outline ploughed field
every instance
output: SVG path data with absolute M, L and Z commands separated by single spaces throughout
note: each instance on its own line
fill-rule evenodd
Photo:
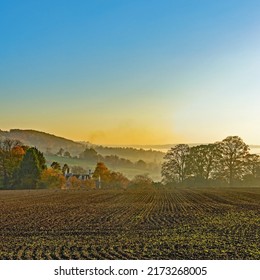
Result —
M 0 191 L 0 259 L 260 259 L 260 188 L 191 189 L 154 190 L 128 190 L 124 191 L 100 190 L 87 191 L 83 190 L 66 191 L 42 190 Z

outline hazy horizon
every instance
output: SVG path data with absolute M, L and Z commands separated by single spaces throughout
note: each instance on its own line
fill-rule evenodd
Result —
M 31 129 L 29 128 L 25 129 L 15 128 L 11 128 L 7 130 L 2 130 L 4 129 L 0 128 L 0 131 L 9 132 L 12 130 L 33 131 L 34 131 L 51 135 L 56 137 L 60 137 L 69 140 L 71 140 L 77 143 L 98 145 L 112 147 L 117 147 L 134 148 L 148 150 L 152 149 L 153 150 L 165 152 L 175 145 L 182 144 L 187 144 L 190 146 L 194 146 L 212 143 L 218 142 L 224 139 L 219 139 L 215 141 L 211 142 L 205 142 L 197 143 L 185 142 L 169 143 L 149 144 L 150 143 L 142 144 L 123 144 L 117 143 L 119 144 L 113 144 L 97 143 L 91 142 L 86 139 L 87 140 L 77 140 L 65 137 L 60 135 L 56 135 L 55 133 L 50 133 L 46 131 L 40 131 L 36 129 Z M 250 153 L 256 153 L 260 148 L 260 144 L 254 143 L 246 143 L 250 148 Z
M 0 126 L 4 131 L 14 128 L 39 130 L 77 141 L 89 141 L 96 144 L 111 145 L 151 145 L 169 143 L 209 143 L 222 140 L 229 135 L 239 135 L 246 143 L 255 144 L 260 143 L 260 121 L 259 117 L 260 87 L 258 72 L 260 65 L 259 13 L 260 9 L 260 2 L 255 0 L 243 1 L 213 1 L 199 0 L 174 1 L 162 0 L 125 1 L 111 0 L 64 2 L 47 0 L 42 2 L 10 0 L 2 3 L 0 13 L 1 33 L 0 56 Z

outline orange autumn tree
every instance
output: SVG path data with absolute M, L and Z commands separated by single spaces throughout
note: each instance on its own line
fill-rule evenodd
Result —
M 82 184 L 81 180 L 74 176 L 73 176 L 68 179 L 69 185 L 70 187 L 68 188 L 73 189 L 80 189 L 82 185 Z
M 123 175 L 122 173 L 118 172 L 111 172 L 110 175 L 110 186 L 114 188 L 121 188 L 126 189 L 128 186 L 130 182 L 128 178 Z
M 107 187 L 109 185 L 110 177 L 110 171 L 103 162 L 98 162 L 94 171 L 93 175 L 93 179 L 97 180 L 95 181 L 100 181 L 102 185 L 102 187 Z
M 106 165 L 102 162 L 98 162 L 96 166 L 95 170 L 93 174 L 93 179 L 96 180 L 97 184 L 101 184 L 101 187 L 110 188 L 126 188 L 129 182 L 129 181 L 124 175 L 119 172 L 114 172 L 109 170 Z

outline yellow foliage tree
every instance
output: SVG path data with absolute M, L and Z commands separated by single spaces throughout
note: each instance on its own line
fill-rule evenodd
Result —
M 61 174 L 61 172 L 52 168 L 48 168 L 48 169 L 43 170 L 40 180 L 38 184 L 39 188 L 47 188 L 51 189 L 60 188 L 64 187 L 66 181 L 65 177 Z

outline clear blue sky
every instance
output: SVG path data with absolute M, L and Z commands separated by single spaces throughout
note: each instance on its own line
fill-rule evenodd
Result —
M 21 128 L 30 128 L 45 131 L 76 140 L 89 140 L 96 143 L 107 144 L 152 144 L 186 142 L 213 142 L 222 139 L 228 135 L 239 135 L 249 144 L 260 144 L 260 80 L 259 76 L 260 62 L 260 1 L 159 0 L 119 1 L 102 0 L 88 1 L 10 1 L 1 1 L 0 11 L 0 129 Z

